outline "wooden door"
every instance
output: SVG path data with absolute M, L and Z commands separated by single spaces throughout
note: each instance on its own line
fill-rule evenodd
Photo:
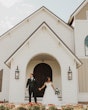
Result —
M 48 64 L 44 63 L 39 63 L 39 64 L 35 66 L 33 73 L 34 73 L 34 78 L 35 78 L 37 82 L 37 86 L 38 88 L 42 86 L 46 80 L 48 76 L 49 77 L 50 77 L 52 81 L 52 70 L 50 66 Z M 43 97 L 43 96 L 45 89 L 45 88 L 41 91 L 37 91 L 37 97 Z

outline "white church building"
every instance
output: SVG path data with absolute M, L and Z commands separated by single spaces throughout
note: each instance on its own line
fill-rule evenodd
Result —
M 63 104 L 73 103 L 84 102 L 88 102 L 88 0 L 85 0 L 74 12 L 69 19 L 68 23 L 66 23 L 61 19 L 45 7 L 44 6 L 42 7 L 32 14 L 15 26 L 2 35 L 0 37 L 0 101 L 5 101 L 17 103 L 25 103 L 28 99 L 28 94 L 26 90 L 26 83 L 30 73 L 33 73 L 35 78 L 38 82 L 38 86 L 40 87 L 44 82 L 47 76 L 50 76 L 54 86 L 60 90 L 60 94 L 58 98 Z M 44 91 L 40 91 L 42 92 L 37 93 L 38 101 L 42 100 L 42 97 L 44 93 Z

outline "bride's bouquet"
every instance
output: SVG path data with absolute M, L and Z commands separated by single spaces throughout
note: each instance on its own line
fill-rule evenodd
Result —
M 57 87 L 55 90 L 55 94 L 58 96 L 60 93 L 60 91 Z

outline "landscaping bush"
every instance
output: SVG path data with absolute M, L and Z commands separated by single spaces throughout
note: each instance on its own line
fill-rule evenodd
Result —
M 36 105 L 34 105 L 33 107 L 32 105 L 32 110 L 40 110 L 40 106 Z
M 45 106 L 41 105 L 37 105 L 37 103 L 35 106 L 35 104 L 31 106 L 30 105 L 26 106 L 27 110 L 46 110 Z
M 87 104 L 85 109 L 88 110 L 88 106 Z
M 74 106 L 74 110 L 84 110 L 83 105 L 78 105 L 80 104 Z
M 74 107 L 71 105 L 65 105 L 67 106 L 62 106 L 62 110 L 74 110 Z
M 40 106 L 40 110 L 46 110 L 45 106 Z
M 9 110 L 9 108 L 4 106 L 5 105 L 0 105 L 0 110 Z
M 19 107 L 15 110 L 28 110 L 24 107 Z
M 40 106 L 34 105 L 33 106 L 29 106 L 28 105 L 27 110 L 40 110 Z
M 51 106 L 47 109 L 50 110 L 56 110 L 58 109 L 54 106 Z

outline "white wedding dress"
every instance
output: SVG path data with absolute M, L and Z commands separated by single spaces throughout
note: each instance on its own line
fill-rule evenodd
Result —
M 59 105 L 59 101 L 58 100 L 57 95 L 55 95 L 55 92 L 53 88 L 52 87 L 52 82 L 48 83 L 45 83 L 46 87 L 44 95 L 42 100 L 42 104 L 46 105 L 50 104 Z

